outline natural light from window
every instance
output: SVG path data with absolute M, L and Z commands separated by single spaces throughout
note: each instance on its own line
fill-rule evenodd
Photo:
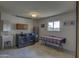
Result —
M 9 24 L 4 24 L 3 27 L 3 31 L 9 31 L 7 32 L 11 31 L 11 25 Z
M 51 21 L 53 22 L 48 22 L 48 31 L 60 31 L 60 21 Z

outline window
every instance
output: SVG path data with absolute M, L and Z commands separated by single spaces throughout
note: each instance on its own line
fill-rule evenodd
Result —
M 53 22 L 48 22 L 48 31 L 52 31 L 53 29 Z
M 11 31 L 11 25 L 9 24 L 4 24 L 3 27 L 3 31 L 9 31 L 7 32 Z
M 60 21 L 54 21 L 52 22 L 48 22 L 48 31 L 60 31 Z

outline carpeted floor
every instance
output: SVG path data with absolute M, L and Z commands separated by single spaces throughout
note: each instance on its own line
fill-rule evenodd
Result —
M 41 44 L 37 43 L 34 45 L 22 48 L 16 49 L 12 49 L 4 50 L 0 51 L 0 58 L 64 58 L 62 57 L 66 58 L 70 58 L 75 56 L 74 55 L 69 53 L 68 52 L 55 49 L 51 48 Z

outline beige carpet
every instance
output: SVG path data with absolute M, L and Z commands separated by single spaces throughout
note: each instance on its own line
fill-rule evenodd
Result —
M 34 46 L 30 46 L 30 48 L 35 49 L 33 50 L 39 51 L 43 53 L 48 55 L 49 57 L 49 55 L 57 58 L 74 58 L 75 57 L 75 53 L 73 53 L 69 51 L 63 49 L 59 49 L 54 47 L 52 47 L 42 44 L 39 42 L 40 43 L 36 43 Z
M 66 58 L 70 58 L 75 56 L 69 52 L 62 50 L 57 49 L 48 47 L 48 46 L 43 45 L 40 43 L 35 43 L 37 44 L 26 47 L 18 49 L 12 49 L 4 50 L 0 51 L 0 57 L 2 58 L 6 57 L 4 58 L 61 58 L 59 57 L 64 58 L 62 57 Z

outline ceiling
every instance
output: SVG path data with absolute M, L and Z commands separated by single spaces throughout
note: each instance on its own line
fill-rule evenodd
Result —
M 31 13 L 36 12 L 34 13 L 38 14 L 38 18 L 41 18 L 55 15 L 62 13 L 71 11 L 76 9 L 76 2 L 72 1 L 3 1 L 5 2 L 1 1 L 0 2 L 0 6 L 2 11 L 9 13 L 13 15 L 21 16 L 31 18 Z

